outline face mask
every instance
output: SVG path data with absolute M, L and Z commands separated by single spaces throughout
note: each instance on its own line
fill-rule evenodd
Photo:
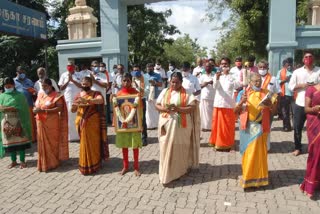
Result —
M 99 71 L 99 67 L 92 67 L 92 68 L 94 72 L 94 73 L 98 73 Z
M 258 71 L 261 76 L 265 76 L 267 74 L 267 70 L 265 69 L 259 69 Z
M 18 75 L 18 79 L 24 79 L 26 77 L 25 73 L 22 73 Z
M 313 58 L 311 57 L 306 58 L 304 60 L 304 64 L 307 66 L 312 66 L 313 64 Z
M 260 91 L 261 89 L 261 87 L 257 87 L 253 85 L 250 87 L 255 91 Z
M 174 67 L 173 66 L 169 66 L 169 70 L 172 71 L 174 70 Z
M 117 68 L 114 68 L 113 71 L 115 73 L 119 72 L 118 71 Z
M 100 72 L 105 72 L 107 70 L 103 67 L 100 67 Z
M 188 77 L 189 76 L 189 72 L 183 71 L 182 72 L 182 76 L 184 77 Z
M 141 71 L 133 71 L 132 74 L 133 77 L 140 77 L 141 75 Z
M 228 67 L 222 67 L 222 71 L 229 71 L 231 69 Z
M 161 65 L 156 65 L 155 68 L 157 70 L 159 70 L 161 67 Z
M 68 65 L 67 67 L 67 71 L 72 73 L 73 72 L 75 71 L 75 67 L 72 65 Z
M 242 67 L 242 62 L 235 62 L 235 65 L 238 67 Z
M 287 69 L 287 71 L 292 71 L 292 66 L 288 66 Z
M 6 90 L 4 91 L 10 93 L 14 91 L 14 88 L 3 88 Z
M 82 90 L 87 92 L 88 91 L 92 88 L 90 87 L 82 87 Z
M 46 89 L 45 91 L 44 89 L 45 94 L 47 94 L 48 95 L 50 91 L 48 90 L 50 89 Z

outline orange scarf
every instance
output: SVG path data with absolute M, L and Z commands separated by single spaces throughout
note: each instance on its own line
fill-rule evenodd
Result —
M 271 76 L 272 77 L 270 73 L 268 73 L 265 77 L 265 79 L 261 88 L 263 89 L 267 89 L 268 86 L 271 80 Z
M 280 80 L 282 81 L 286 80 L 286 74 L 287 70 L 284 68 L 283 68 L 280 73 Z M 285 84 L 284 82 L 281 86 L 281 94 L 279 95 L 284 96 L 285 96 Z
M 179 100 L 178 101 L 178 106 L 182 107 L 186 107 L 187 105 L 187 97 L 186 90 L 182 87 L 181 87 Z M 187 126 L 187 121 L 186 114 L 184 113 L 178 113 L 179 115 L 178 119 L 179 127 L 186 128 Z M 164 97 L 164 104 L 170 104 L 171 98 L 172 89 L 167 89 L 167 90 Z M 165 118 L 166 118 L 170 115 L 167 113 L 166 113 L 161 115 Z

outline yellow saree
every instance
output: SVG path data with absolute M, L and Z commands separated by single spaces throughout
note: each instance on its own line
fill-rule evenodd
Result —
M 79 165 L 79 169 L 81 173 L 85 175 L 90 174 L 97 172 L 100 168 L 102 159 L 106 160 L 109 156 L 109 153 L 107 141 L 107 133 L 105 121 L 104 105 L 89 105 L 87 106 L 79 106 L 77 111 L 76 122 L 76 128 L 78 131 L 80 138 L 80 146 Z M 92 91 L 92 93 L 88 94 L 81 92 L 80 96 L 86 99 L 92 99 L 100 95 L 102 96 L 100 92 Z
M 242 155 L 242 177 L 240 183 L 243 188 L 264 186 L 268 185 L 268 174 L 267 151 L 267 141 L 269 130 L 264 128 L 265 126 L 262 124 L 269 124 L 262 121 L 268 120 L 268 117 L 270 117 L 270 112 L 269 108 L 263 109 L 263 107 L 258 106 L 264 94 L 266 94 L 267 90 L 262 89 L 262 91 L 256 91 L 250 90 L 247 95 L 248 99 L 247 104 L 247 119 L 246 124 L 242 124 L 246 121 L 240 119 L 240 126 L 242 127 L 240 131 L 240 152 Z

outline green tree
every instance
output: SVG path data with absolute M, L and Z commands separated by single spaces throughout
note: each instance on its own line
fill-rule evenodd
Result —
M 24 38 L 16 36 L 11 36 L 1 32 L 0 37 L 0 52 L 3 53 L 0 59 L 2 66 L 0 69 L 0 77 L 11 76 L 15 76 L 15 70 L 17 65 L 23 65 L 30 69 L 30 68 L 35 67 L 35 63 L 38 62 L 42 67 L 44 64 L 44 58 L 41 59 L 37 57 L 39 53 L 44 48 L 45 44 L 44 42 L 39 42 L 39 40 L 29 39 Z M 10 0 L 12 1 L 30 8 L 43 12 L 47 14 L 47 18 L 49 19 L 49 16 L 46 10 L 48 3 L 46 0 L 39 0 L 25 1 L 21 0 L 15 1 L 17 0 Z M 34 79 L 36 75 L 33 69 L 29 71 L 28 76 Z
M 172 44 L 165 44 L 164 49 L 165 50 L 164 55 L 167 61 L 168 60 L 173 61 L 177 64 L 181 64 L 181 63 L 186 61 L 191 63 L 196 61 L 196 58 L 200 57 L 203 58 L 207 56 L 207 52 L 206 48 L 201 48 L 199 44 L 197 43 L 197 39 L 193 40 L 192 40 L 188 34 L 186 34 L 182 37 L 180 37 L 175 40 Z
M 241 0 L 209 0 L 209 7 L 207 13 L 207 19 L 222 30 L 221 39 L 217 42 L 216 51 L 218 57 L 226 55 L 232 58 L 239 56 L 245 57 L 251 54 L 255 55 L 259 58 L 267 58 L 266 46 L 268 42 L 268 12 L 269 0 L 257 0 L 253 1 Z M 308 0 L 297 0 L 297 22 L 307 22 L 308 6 Z M 226 14 L 230 14 L 229 18 L 225 19 Z
M 165 59 L 164 54 L 164 46 L 173 43 L 173 39 L 167 37 L 173 35 L 177 33 L 180 33 L 175 26 L 167 24 L 166 18 L 172 15 L 172 10 L 168 10 L 164 12 L 156 12 L 149 8 L 144 5 L 139 5 L 137 6 L 132 6 L 128 7 L 128 22 L 129 30 L 128 28 L 129 38 L 128 44 L 129 46 L 129 63 L 134 64 L 138 63 L 139 64 L 144 65 L 149 62 L 153 62 L 158 59 L 162 61 Z

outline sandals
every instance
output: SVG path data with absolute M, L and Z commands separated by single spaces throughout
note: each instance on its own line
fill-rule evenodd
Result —
M 17 166 L 17 162 L 12 162 L 9 166 L 8 164 L 8 169 L 15 168 L 13 167 Z

